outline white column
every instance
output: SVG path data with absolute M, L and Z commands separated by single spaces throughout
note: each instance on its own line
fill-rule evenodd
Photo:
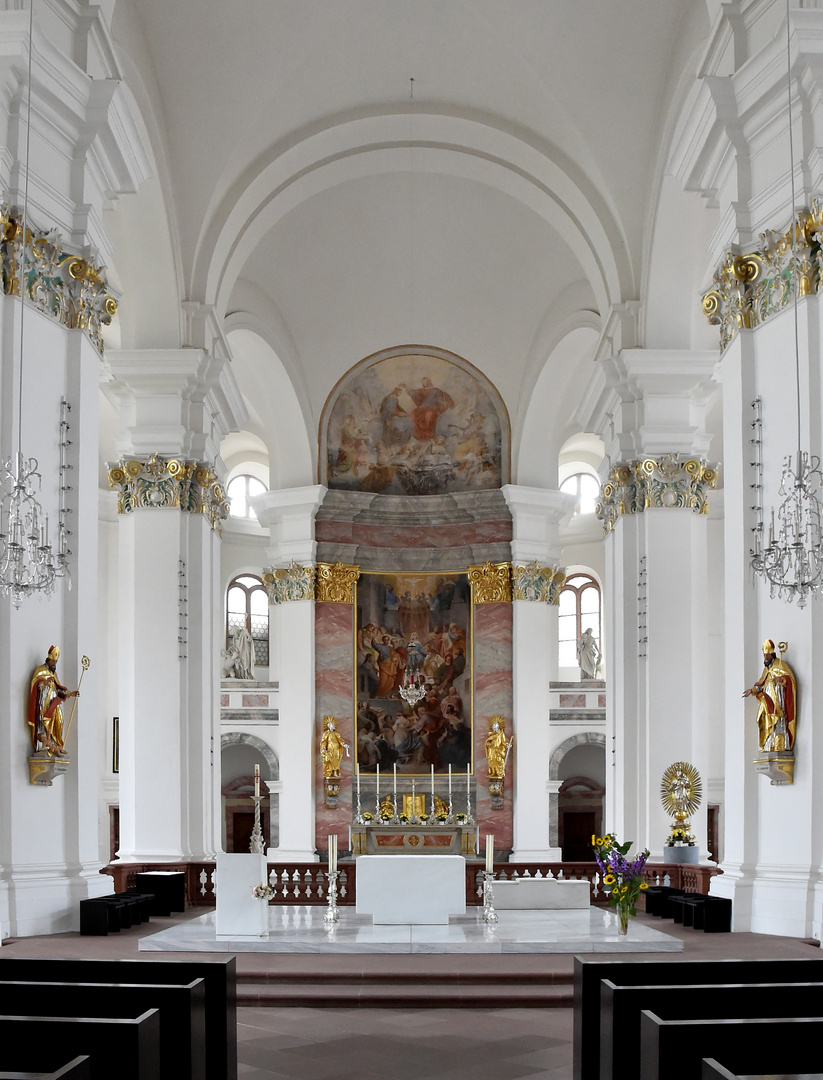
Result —
M 315 849 L 314 780 L 315 743 L 314 729 L 315 693 L 314 599 L 284 599 L 270 606 L 271 635 L 277 642 L 279 665 L 279 746 L 281 791 L 280 841 L 276 856 L 281 860 L 318 861 Z M 261 526 L 270 528 L 271 545 L 267 550 L 267 557 L 274 568 L 286 568 L 293 562 L 299 566 L 315 566 L 314 518 L 327 490 L 318 485 L 264 493 L 252 501 Z
M 545 602 L 515 599 L 513 603 L 513 686 L 515 754 L 514 782 L 513 861 L 560 860 L 561 850 L 550 846 L 548 777 L 550 746 L 549 715 L 549 683 L 557 668 L 557 607 Z M 556 491 L 507 485 L 502 489 L 513 518 L 512 566 L 530 566 L 536 562 L 542 567 L 557 566 L 560 556 L 557 535 L 558 522 L 573 509 L 574 497 Z
M 219 534 L 210 514 L 193 505 L 180 505 L 176 476 L 164 471 L 145 505 L 125 506 L 119 522 L 120 605 L 122 620 L 120 731 L 120 800 L 121 844 L 118 856 L 122 862 L 169 862 L 211 859 L 220 847 L 219 748 L 219 662 L 223 603 L 219 586 Z M 118 445 L 123 461 L 146 462 L 152 453 L 170 461 L 220 468 L 217 449 L 223 434 L 242 425 L 245 415 L 227 362 L 218 361 L 200 349 L 114 353 L 109 362 L 112 379 L 103 387 L 119 409 L 126 431 Z M 197 484 L 192 487 L 208 510 L 209 484 Z

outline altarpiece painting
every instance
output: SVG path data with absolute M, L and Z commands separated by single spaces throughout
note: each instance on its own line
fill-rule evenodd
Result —
M 357 759 L 361 772 L 390 771 L 407 774 L 441 774 L 451 770 L 464 772 L 471 763 L 472 749 L 471 595 L 467 574 L 382 573 L 363 572 L 357 585 L 356 668 L 357 690 Z M 421 676 L 426 689 L 425 696 L 412 708 L 399 694 L 407 673 Z

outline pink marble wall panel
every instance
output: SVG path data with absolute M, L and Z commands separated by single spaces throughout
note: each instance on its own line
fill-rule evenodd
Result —
M 475 722 L 475 773 L 477 788 L 476 820 L 479 828 L 481 854 L 485 849 L 485 834 L 494 833 L 496 850 L 510 850 L 513 844 L 513 810 L 512 799 L 515 759 L 510 756 L 504 788 L 504 807 L 500 810 L 493 810 L 488 789 L 488 770 L 485 752 L 485 739 L 488 733 L 490 716 L 501 715 L 506 719 L 506 733 L 512 735 L 513 697 L 512 656 L 512 605 L 503 603 L 477 605 L 474 609 L 474 660 L 475 682 L 474 710 Z
M 315 779 L 316 847 L 321 854 L 328 849 L 328 834 L 338 834 L 338 847 L 341 854 L 349 848 L 349 829 L 352 819 L 352 787 L 354 763 L 354 605 L 317 602 L 315 606 Z M 328 715 L 336 716 L 337 729 L 352 749 L 348 758 L 344 756 L 341 766 L 340 790 L 337 807 L 332 809 L 325 806 L 324 781 L 319 749 L 323 729 L 322 718 Z
M 598 694 L 598 708 L 606 708 L 606 694 Z
M 229 706 L 230 699 L 228 694 L 221 694 L 221 708 Z
M 565 694 L 561 693 L 559 696 L 559 706 L 569 708 L 577 707 L 584 708 L 586 705 L 586 698 L 585 694 Z
M 244 693 L 242 696 L 242 707 L 268 707 L 269 703 L 269 699 L 267 694 Z

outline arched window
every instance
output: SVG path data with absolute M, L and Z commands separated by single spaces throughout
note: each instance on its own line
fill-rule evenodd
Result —
M 267 490 L 265 484 L 257 478 L 247 474 L 243 474 L 234 477 L 227 486 L 227 493 L 231 502 L 230 512 L 231 516 L 255 519 L 256 515 L 249 502 L 250 497 L 263 493 Z
M 599 585 L 594 578 L 586 574 L 574 573 L 567 580 L 559 595 L 558 637 L 559 641 L 559 667 L 574 667 L 578 666 L 577 646 L 583 632 L 590 628 L 599 650 L 601 648 L 601 598 Z
M 595 507 L 600 491 L 600 485 L 597 477 L 590 473 L 578 472 L 566 478 L 560 485 L 560 490 L 565 493 L 574 494 L 577 498 L 577 504 L 574 511 L 575 514 L 589 514 L 595 512 Z
M 226 627 L 227 647 L 234 629 L 244 625 L 251 634 L 253 640 L 256 665 L 269 666 L 269 629 L 268 596 L 260 578 L 248 574 L 235 577 L 229 585 L 227 596 L 227 612 Z

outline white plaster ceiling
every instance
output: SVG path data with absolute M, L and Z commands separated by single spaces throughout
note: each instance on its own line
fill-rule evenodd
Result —
M 691 0 L 267 0 L 117 0 L 112 35 L 154 102 L 158 155 L 168 180 L 182 297 L 215 305 L 221 316 L 248 312 L 289 375 L 311 441 L 324 400 L 336 381 L 364 355 L 411 341 L 452 350 L 478 366 L 498 387 L 519 431 L 535 380 L 557 341 L 554 330 L 580 310 L 607 312 L 611 304 L 639 297 L 645 234 L 666 114 L 679 76 L 707 19 L 704 3 Z M 253 361 L 264 370 L 266 350 L 257 349 Z M 415 78 L 415 101 L 409 103 L 409 76 Z M 251 383 L 240 388 L 258 405 Z

